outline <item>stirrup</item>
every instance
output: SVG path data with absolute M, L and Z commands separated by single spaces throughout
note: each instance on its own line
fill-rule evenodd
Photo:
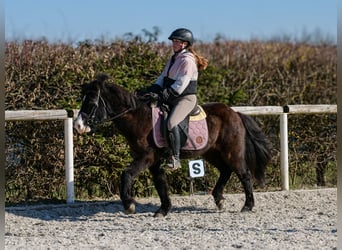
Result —
M 165 166 L 171 170 L 178 170 L 176 169 L 181 168 L 181 164 L 179 158 L 180 157 L 172 156 L 169 159 L 169 161 Z

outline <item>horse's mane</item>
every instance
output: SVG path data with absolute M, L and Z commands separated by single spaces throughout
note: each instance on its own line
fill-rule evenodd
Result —
M 115 94 L 118 100 L 120 100 L 123 105 L 131 107 L 135 109 L 136 108 L 140 107 L 144 103 L 132 93 L 123 87 L 113 82 L 109 81 L 110 77 L 106 74 L 99 74 L 96 79 L 95 81 L 99 84 L 100 89 L 105 92 L 108 91 L 110 95 L 115 93 Z

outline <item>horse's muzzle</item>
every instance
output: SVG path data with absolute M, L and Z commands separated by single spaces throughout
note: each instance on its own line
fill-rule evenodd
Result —
M 86 133 L 91 131 L 91 128 L 85 123 L 81 113 L 80 113 L 76 119 L 74 123 L 74 127 L 79 134 L 81 134 Z

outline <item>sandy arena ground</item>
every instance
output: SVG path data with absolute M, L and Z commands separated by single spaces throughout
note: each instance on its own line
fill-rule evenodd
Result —
M 130 215 L 124 214 L 120 200 L 89 202 L 77 202 L 73 204 L 48 205 L 17 207 L 6 207 L 5 220 L 5 249 L 93 249 L 232 249 L 335 249 L 337 245 L 337 188 L 325 189 L 255 193 L 256 205 L 253 212 L 240 213 L 244 200 L 244 194 L 226 194 L 225 210 L 221 212 L 217 211 L 211 195 L 172 196 L 173 208 L 169 215 L 164 218 L 153 218 L 153 213 L 160 204 L 158 198 L 151 198 L 137 199 L 136 214 Z

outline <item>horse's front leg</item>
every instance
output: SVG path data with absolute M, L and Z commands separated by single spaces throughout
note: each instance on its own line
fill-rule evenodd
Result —
M 155 212 L 154 217 L 163 217 L 167 215 L 171 208 L 171 201 L 169 197 L 168 190 L 168 185 L 165 171 L 164 169 L 160 167 L 161 163 L 161 161 L 159 161 L 150 168 L 150 171 L 152 175 L 154 184 L 160 198 L 161 204 L 160 208 Z
M 134 178 L 140 174 L 142 170 L 149 166 L 148 165 L 145 160 L 141 159 L 140 160 L 136 160 L 131 163 L 123 172 L 121 176 L 121 180 L 120 197 L 126 214 L 131 214 L 135 213 L 135 202 L 132 196 L 132 190 L 133 182 Z

